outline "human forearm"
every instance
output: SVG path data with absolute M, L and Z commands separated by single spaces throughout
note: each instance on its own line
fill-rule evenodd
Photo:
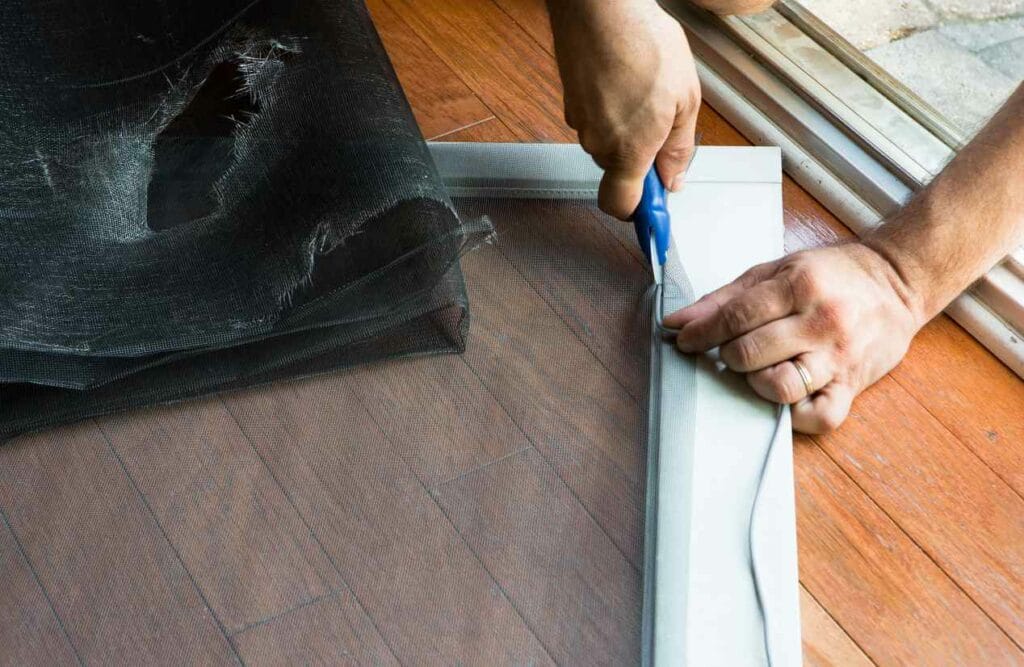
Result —
M 922 323 L 932 318 L 961 292 L 1024 241 L 1024 119 L 1024 89 L 1023 85 L 978 135 L 921 194 L 864 242 L 891 261 L 905 286 L 909 304 Z

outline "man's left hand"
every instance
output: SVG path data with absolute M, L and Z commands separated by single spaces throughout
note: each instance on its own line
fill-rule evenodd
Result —
M 802 252 L 754 267 L 731 283 L 707 295 L 695 303 L 665 318 L 665 326 L 680 329 L 676 344 L 683 352 L 703 352 L 720 346 L 720 358 L 730 369 L 747 374 L 748 383 L 759 395 L 774 402 L 792 404 L 793 428 L 806 433 L 820 433 L 835 429 L 847 417 L 853 398 L 888 372 L 904 357 L 912 338 L 924 323 L 913 295 L 893 265 L 881 254 L 859 242 Z

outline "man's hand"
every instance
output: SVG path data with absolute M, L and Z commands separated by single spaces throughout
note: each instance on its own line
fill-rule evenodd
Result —
M 686 352 L 705 351 L 719 345 L 721 358 L 731 369 L 748 373 L 748 380 L 757 393 L 773 401 L 793 404 L 793 425 L 798 430 L 815 433 L 834 429 L 846 418 L 853 397 L 891 370 L 905 353 L 913 335 L 983 273 L 1024 242 L 1024 192 L 1017 177 L 1024 154 L 1024 89 L 1022 85 L 974 140 L 910 204 L 861 242 L 802 252 L 757 267 L 689 307 L 665 318 L 666 327 L 681 328 L 677 345 Z M 811 387 L 806 386 L 797 365 L 804 367 Z
M 599 207 L 622 220 L 631 216 L 641 198 L 644 176 L 654 162 L 664 186 L 677 191 L 682 185 L 682 175 L 694 149 L 694 136 L 701 95 L 694 62 L 682 27 L 653 0 L 549 0 L 549 5 L 558 61 L 564 88 L 566 122 L 578 132 L 581 145 L 605 171 L 599 190 Z
M 792 405 L 793 427 L 801 432 L 820 433 L 834 429 L 846 418 L 853 398 L 892 369 L 903 358 L 911 339 L 924 323 L 919 303 L 892 264 L 878 252 L 860 242 L 840 246 L 802 252 L 752 268 L 734 282 L 707 295 L 694 304 L 665 318 L 665 326 L 681 329 L 676 343 L 683 352 L 702 352 L 720 346 L 720 358 L 730 369 L 747 374 L 748 382 L 758 394 L 771 401 Z M 811 395 L 794 360 L 805 369 Z

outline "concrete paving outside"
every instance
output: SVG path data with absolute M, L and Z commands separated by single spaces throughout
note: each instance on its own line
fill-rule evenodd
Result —
M 802 4 L 969 134 L 977 130 L 1024 78 L 1024 0 L 861 0 L 800 0 Z

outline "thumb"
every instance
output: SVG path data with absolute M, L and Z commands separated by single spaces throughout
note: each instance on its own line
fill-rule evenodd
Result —
M 638 171 L 634 170 L 610 169 L 605 171 L 599 186 L 598 199 L 599 206 L 603 211 L 621 220 L 628 220 L 636 209 L 642 197 L 644 178 L 649 167 Z
M 696 112 L 682 112 L 676 116 L 676 121 L 665 142 L 656 157 L 655 164 L 662 183 L 667 189 L 674 192 L 681 189 L 686 170 L 694 154 L 696 147 L 695 139 L 697 116 Z

